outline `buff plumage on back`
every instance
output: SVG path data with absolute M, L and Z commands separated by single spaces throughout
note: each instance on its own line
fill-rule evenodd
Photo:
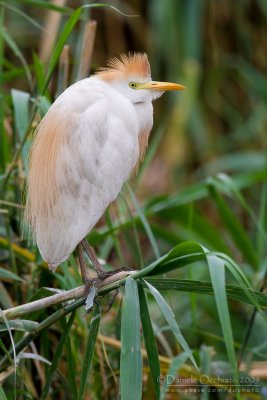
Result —
M 29 170 L 27 182 L 28 189 L 26 206 L 25 211 L 25 220 L 28 224 L 35 240 L 37 218 L 44 220 L 49 217 L 53 205 L 56 201 L 59 193 L 56 177 L 56 165 L 59 151 L 67 140 L 71 129 L 75 128 L 70 123 L 65 120 L 60 118 L 55 111 L 49 110 L 45 118 L 41 122 L 37 130 L 34 142 L 30 155 Z

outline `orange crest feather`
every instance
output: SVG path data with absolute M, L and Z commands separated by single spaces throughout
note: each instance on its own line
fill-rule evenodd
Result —
M 101 78 L 110 81 L 123 78 L 123 77 L 134 76 L 139 76 L 144 78 L 144 80 L 149 80 L 151 75 L 150 65 L 146 53 L 129 53 L 128 55 L 124 54 L 120 55 L 120 58 L 115 58 L 117 57 L 111 58 L 108 62 L 108 68 L 101 68 L 96 74 Z

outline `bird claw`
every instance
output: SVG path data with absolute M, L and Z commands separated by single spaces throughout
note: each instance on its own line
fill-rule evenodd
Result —
M 105 279 L 118 273 L 121 272 L 125 271 L 125 272 L 129 271 L 133 271 L 133 269 L 129 267 L 123 267 L 112 271 L 108 271 L 102 272 L 98 274 L 98 278 L 102 281 Z
M 111 297 L 107 303 L 107 308 L 103 311 L 106 313 L 110 310 L 119 292 L 119 289 L 115 289 L 113 292 L 113 293 Z
M 109 277 L 123 271 L 132 271 L 132 268 L 128 267 L 123 267 L 114 271 L 110 271 L 104 272 L 99 273 L 97 278 L 86 280 L 85 281 L 84 295 L 86 296 L 85 307 L 87 313 L 91 311 L 93 309 L 94 305 L 97 301 L 97 293 L 99 288 L 101 287 L 104 280 Z M 107 307 L 104 311 L 105 313 L 109 311 L 111 308 L 119 292 L 119 289 L 116 289 L 107 303 Z
M 93 285 L 92 285 L 90 290 L 87 295 L 87 297 L 85 303 L 85 309 L 87 313 L 91 312 L 92 311 L 95 304 L 98 303 L 97 288 Z M 115 289 L 111 297 L 106 304 L 107 306 L 104 310 L 105 313 L 107 313 L 111 308 L 119 292 L 119 289 Z

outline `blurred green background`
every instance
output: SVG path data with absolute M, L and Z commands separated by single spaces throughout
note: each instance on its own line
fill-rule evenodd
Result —
M 154 126 L 147 155 L 137 176 L 130 182 L 136 197 L 127 188 L 89 237 L 100 257 L 112 266 L 131 265 L 137 270 L 185 240 L 197 241 L 211 250 L 227 254 L 237 262 L 255 290 L 263 290 L 267 263 L 266 240 L 266 206 L 267 188 L 266 139 L 267 117 L 267 0 L 131 0 L 109 2 L 125 15 L 107 7 L 86 8 L 66 41 L 67 47 L 50 71 L 56 44 L 72 11 L 89 1 L 65 1 L 11 0 L 0 2 L 1 15 L 0 63 L 0 262 L 1 268 L 0 299 L 1 307 L 6 308 L 29 301 L 37 290 L 44 286 L 68 289 L 81 284 L 74 256 L 53 275 L 49 273 L 36 248 L 21 239 L 22 206 L 28 155 L 34 129 L 54 98 L 67 86 L 81 77 L 79 68 L 84 59 L 82 48 L 88 18 L 98 22 L 89 73 L 101 66 L 105 66 L 108 58 L 129 51 L 147 52 L 150 61 L 153 79 L 177 82 L 187 86 L 186 92 L 166 94 L 154 104 Z M 227 371 L 227 358 L 214 298 L 192 288 L 181 292 L 165 292 L 185 337 L 200 359 L 209 358 L 209 373 Z M 252 325 L 252 331 L 241 358 L 249 366 L 247 370 L 264 381 L 267 376 L 266 356 L 267 352 L 266 329 L 263 317 L 257 314 Z M 116 399 L 113 377 L 118 368 L 118 350 L 115 345 L 108 350 L 113 373 L 100 366 L 106 356 L 100 344 L 97 349 L 94 377 L 101 377 L 103 384 L 93 383 L 85 398 Z M 44 383 L 48 367 L 27 361 L 23 364 L 18 380 L 22 393 L 37 398 Z M 253 310 L 250 306 L 231 300 L 229 304 L 237 356 L 240 352 Z M 180 352 L 151 300 L 150 305 L 160 353 L 171 359 Z M 73 374 L 77 376 L 86 340 L 87 323 L 80 314 L 69 346 L 67 359 L 74 360 Z M 209 281 L 208 271 L 203 262 L 196 267 L 189 267 L 171 272 L 168 276 L 200 282 Z M 60 323 L 50 334 L 40 337 L 36 345 L 41 355 L 50 360 L 62 327 Z M 111 312 L 103 317 L 103 334 L 119 339 L 118 326 L 111 324 L 120 312 L 120 304 L 118 300 Z M 62 359 L 54 385 L 55 392 L 51 398 L 66 398 L 65 380 L 68 375 L 66 361 Z M 144 398 L 152 398 L 150 380 L 146 372 Z M 11 373 L 3 377 L 8 392 L 14 383 Z M 75 398 L 75 383 L 71 382 L 70 398 Z M 176 394 L 167 394 L 167 399 L 178 398 Z M 53 72 L 46 81 L 46 70 Z M 227 275 L 228 282 L 233 284 L 233 279 Z M 79 350 L 71 352 L 71 345 Z M 4 336 L 6 346 L 9 340 Z

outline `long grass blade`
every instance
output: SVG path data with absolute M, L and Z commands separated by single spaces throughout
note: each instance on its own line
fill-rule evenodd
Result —
M 29 93 L 14 89 L 11 90 L 11 95 L 14 108 L 15 118 L 15 126 L 18 134 L 18 138 L 21 140 L 24 136 L 27 126 L 29 115 L 29 108 L 28 110 L 29 105 L 30 95 Z
M 213 295 L 214 293 L 213 288 L 211 282 L 207 281 L 201 281 L 189 279 L 159 279 L 151 277 L 147 277 L 146 279 L 148 282 L 159 290 L 172 290 L 191 293 Z M 244 291 L 243 287 L 231 284 L 225 285 L 227 297 L 240 302 L 254 306 L 256 300 L 260 307 L 267 308 L 267 295 L 257 291 L 253 291 L 250 289 L 248 289 L 249 293 L 253 296 L 253 300 L 250 299 Z
M 258 269 L 258 258 L 251 240 L 250 240 L 241 224 L 223 198 L 219 193 L 213 184 L 209 184 L 209 189 L 213 200 L 217 207 L 218 211 L 225 226 L 227 227 L 228 231 L 231 235 L 233 240 L 243 255 L 252 266 L 254 269 Z
M 65 25 L 63 30 L 58 40 L 51 56 L 50 59 L 47 72 L 46 79 L 42 88 L 41 93 L 43 94 L 45 91 L 51 79 L 54 70 L 57 64 L 64 46 L 65 45 L 67 40 L 76 24 L 80 17 L 82 12 L 82 8 L 81 7 L 73 11 L 73 12 Z
M 37 92 L 40 93 L 41 93 L 43 85 L 43 83 L 45 80 L 45 72 L 43 63 L 41 61 L 36 53 L 33 53 L 33 66 L 36 79 L 37 83 Z
M 17 320 L 13 320 L 9 321 L 9 329 L 18 331 L 16 330 L 27 332 L 29 332 L 33 330 L 38 326 L 38 322 L 34 321 L 19 319 Z M 0 332 L 8 331 L 8 327 L 4 323 L 0 323 Z
M 135 219 L 132 214 L 127 198 L 121 192 L 120 197 L 124 204 L 128 214 L 131 222 L 132 222 L 132 228 L 134 236 L 134 241 L 132 241 L 133 254 L 139 265 L 141 270 L 144 266 L 144 261 L 141 246 L 140 239 L 138 235 L 138 230 L 136 224 Z M 118 208 L 121 209 L 122 207 Z
M 73 11 L 64 27 L 64 28 L 61 34 L 50 58 L 50 62 L 48 67 L 46 80 L 42 89 L 42 94 L 45 91 L 50 81 L 53 72 L 58 62 L 61 53 L 66 42 L 77 22 L 80 18 L 85 8 L 106 7 L 110 8 L 121 14 L 125 15 L 120 10 L 113 6 L 109 4 L 103 3 L 93 3 L 78 8 L 74 11 Z
M 221 327 L 223 334 L 228 357 L 232 370 L 231 372 L 238 382 L 237 362 L 235 353 L 233 336 L 227 299 L 225 287 L 225 271 L 224 262 L 217 257 L 212 255 L 208 255 L 207 260 L 209 268 L 215 299 L 220 321 Z
M 67 373 L 71 394 L 71 395 L 73 399 L 77 399 L 78 395 L 76 379 L 77 364 L 76 359 L 77 357 L 75 348 L 72 348 L 72 343 L 70 337 L 67 339 L 66 346 L 67 353 L 68 371 L 68 375 Z
M 188 237 L 192 240 L 198 241 L 210 248 L 217 251 L 224 252 L 229 255 L 230 250 L 220 232 L 217 233 L 216 226 L 209 221 L 202 214 L 202 213 L 195 209 L 193 219 L 191 216 L 193 203 L 188 203 L 188 204 L 181 206 L 174 207 L 170 209 L 163 210 L 158 213 L 161 219 L 165 220 L 170 222 L 175 227 L 171 230 L 168 226 L 164 229 L 171 234 L 176 233 L 179 228 L 180 234 L 184 239 Z M 156 232 L 160 234 L 159 228 Z M 192 223 L 188 224 L 191 219 Z M 177 240 L 175 244 L 179 242 Z M 152 227 L 153 230 L 153 224 Z
M 3 388 L 1 384 L 0 387 L 0 400 L 7 400 L 7 397 L 6 396 Z
M 21 359 L 29 359 L 37 361 L 41 361 L 41 362 L 50 366 L 51 366 L 51 362 L 46 359 L 46 358 L 41 356 L 37 354 L 31 353 L 23 352 L 19 354 L 17 358 L 20 360 Z
M 42 31 L 44 30 L 42 26 L 27 14 L 26 13 L 22 11 L 18 8 L 6 3 L 7 2 L 1 1 L 0 0 L 0 5 L 4 6 L 7 10 L 8 9 L 13 12 L 21 16 L 33 25 L 33 26 Z
M 191 204 L 197 201 L 208 197 L 209 193 L 206 182 L 202 182 L 202 183 L 191 186 L 178 194 L 158 199 L 154 199 L 151 203 L 147 204 L 143 210 L 146 217 L 150 217 L 159 215 L 164 212 L 163 216 L 167 211 L 174 219 L 179 206 Z M 238 174 L 232 178 L 234 184 L 238 190 L 247 188 L 253 185 L 264 181 L 266 175 L 264 170 L 256 170 L 258 171 L 248 172 L 244 174 Z M 110 230 L 105 226 L 91 232 L 89 236 L 90 240 L 95 244 L 98 244 L 106 238 L 110 234 Z M 117 231 L 119 229 L 123 229 L 131 226 L 133 217 L 137 226 L 142 225 L 138 215 L 134 215 L 131 219 L 127 220 L 123 223 L 118 220 L 113 222 L 113 231 Z M 216 242 L 220 247 L 216 250 L 227 252 L 226 245 L 223 243 L 222 238 L 217 239 L 219 235 L 215 234 Z M 209 238 L 211 238 L 211 229 L 209 229 Z M 181 217 L 178 221 L 182 221 Z M 217 228 L 213 228 L 214 231 Z M 221 249 L 223 245 L 224 249 Z
M 83 400 L 84 398 L 86 387 L 88 381 L 88 377 L 93 358 L 96 342 L 98 332 L 100 323 L 100 317 L 101 317 L 99 305 L 96 304 L 93 312 L 90 324 L 88 335 L 86 351 L 85 351 L 83 364 L 81 373 L 81 377 L 78 396 L 78 400 Z
M 120 382 L 121 400 L 141 400 L 142 396 L 142 360 L 141 349 L 140 326 L 140 310 L 137 283 L 130 277 L 126 279 L 125 288 L 125 292 L 122 312 L 121 333 L 121 341 L 122 345 L 121 349 L 120 368 Z
M 163 386 L 161 390 L 160 396 L 160 400 L 164 400 L 166 397 L 167 391 L 167 387 L 173 385 L 171 384 L 175 384 L 175 380 L 177 373 L 179 370 L 184 364 L 188 358 L 187 354 L 184 352 L 173 358 L 166 375 L 165 377 Z
M 183 336 L 178 325 L 176 321 L 175 316 L 172 310 L 161 294 L 158 291 L 158 290 L 146 281 L 145 282 L 151 293 L 155 299 L 164 316 L 176 339 L 181 346 L 184 350 L 188 357 L 191 361 L 195 367 L 197 369 L 199 368 L 198 367 L 192 352 Z
M 16 281 L 22 282 L 24 280 L 21 278 L 16 274 L 12 272 L 1 267 L 0 268 L 0 279 L 6 279 Z
M 158 201 L 154 201 L 149 209 L 149 213 L 156 213 L 162 210 L 171 209 L 178 206 L 183 205 L 197 201 L 209 197 L 209 191 L 206 180 L 205 181 L 190 186 L 177 194 L 173 194 L 163 199 L 158 199 Z M 266 175 L 264 169 L 260 169 L 255 171 L 237 174 L 232 177 L 233 182 L 237 189 L 241 190 L 249 187 L 260 182 L 264 181 Z M 220 189 L 223 190 L 223 188 Z
M 129 184 L 126 184 L 127 188 L 129 192 L 133 203 L 139 217 L 142 222 L 143 225 L 153 250 L 156 258 L 160 258 L 160 253 L 159 248 L 157 244 L 157 242 L 146 217 L 139 204 Z
M 140 305 L 140 312 L 144 337 L 147 354 L 149 366 L 155 391 L 156 399 L 160 399 L 160 388 L 159 384 L 160 368 L 159 358 L 158 354 L 158 350 L 152 325 L 150 317 L 147 303 L 146 296 L 141 284 L 139 284 L 138 289 Z
M 267 241 L 267 234 L 264 229 L 259 222 L 256 214 L 248 203 L 247 201 L 235 184 L 232 178 L 227 175 L 223 173 L 219 173 L 216 177 L 211 179 L 218 191 L 221 187 L 221 191 L 226 193 L 229 192 L 229 194 L 233 195 L 235 200 L 239 201 L 238 202 L 251 219 L 252 222 L 254 223 L 259 235 L 263 241 Z M 264 195 L 264 190 L 263 193 Z
M 266 149 L 265 162 L 265 172 L 266 176 L 262 189 L 260 204 L 258 220 L 257 241 L 257 249 L 261 259 L 264 254 L 264 249 L 266 241 L 266 236 L 263 235 L 262 232 L 266 232 L 265 228 L 266 224 L 266 218 L 267 212 L 266 214 L 267 204 L 267 151 Z
M 28 64 L 23 54 L 19 48 L 16 43 L 4 27 L 2 25 L 1 29 L 1 33 L 4 39 L 8 45 L 21 62 L 22 66 L 23 66 L 28 83 L 30 88 L 32 88 L 32 78 L 30 70 L 28 66 Z
M 47 380 L 42 392 L 40 400 L 45 400 L 49 394 L 49 390 L 51 386 L 55 374 L 64 348 L 65 343 L 69 335 L 75 316 L 75 312 L 73 312 L 70 317 L 69 320 L 66 325 L 59 342 L 54 355 L 53 361 L 49 370 Z
M 17 136 L 17 140 L 15 141 L 21 142 L 23 139 L 26 132 L 28 126 L 29 116 L 29 107 L 30 95 L 29 93 L 14 89 L 11 90 L 11 95 L 14 108 L 15 125 Z M 24 166 L 26 166 L 29 152 L 29 148 L 25 145 L 22 150 L 22 155 Z
M 205 260 L 205 255 L 202 248 L 197 242 L 184 242 L 176 246 L 166 255 L 157 260 L 148 267 L 146 267 L 151 269 L 151 274 L 153 270 L 153 275 L 162 274 L 173 270 L 179 268 L 186 266 L 184 265 L 189 265 L 196 262 Z
M 17 367 L 18 361 L 17 356 L 16 347 L 13 336 L 11 331 L 9 322 L 5 316 L 2 310 L 0 308 L 0 314 L 7 328 L 11 343 L 12 351 L 12 357 L 10 353 L 11 352 L 6 353 L 6 348 L 4 344 L 1 339 L 1 347 L 4 351 L 5 355 L 4 359 L 6 357 L 14 366 L 14 397 L 16 400 L 17 382 Z M 13 360 L 12 358 L 13 356 Z
M 243 291 L 246 295 L 250 301 L 254 305 L 264 318 L 265 320 L 266 318 L 259 305 L 255 298 L 251 285 L 249 281 L 238 265 L 229 257 L 227 255 L 221 254 L 220 253 L 216 255 L 223 260 L 225 265 L 234 277 L 239 284 Z
M 48 9 L 50 10 L 59 12 L 69 14 L 72 12 L 72 9 L 67 7 L 63 7 L 58 5 L 51 2 L 47 2 L 46 0 L 20 0 L 23 2 L 29 4 L 27 5 L 31 5 L 44 9 Z

